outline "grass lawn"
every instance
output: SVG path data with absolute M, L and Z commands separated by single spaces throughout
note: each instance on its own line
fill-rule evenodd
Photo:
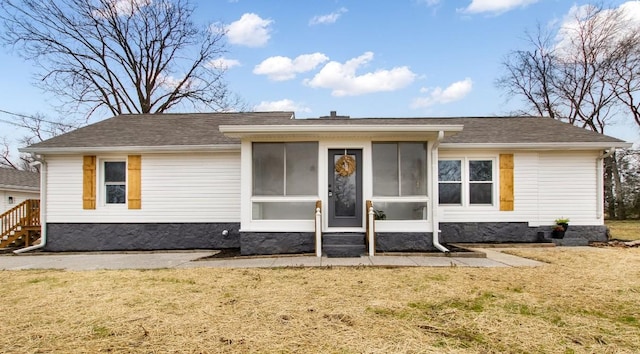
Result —
M 633 353 L 640 347 L 640 248 L 545 248 L 541 249 L 515 249 L 512 253 L 548 262 L 545 266 L 534 268 L 387 268 L 359 267 L 255 269 L 173 269 L 142 271 L 0 271 L 0 295 L 4 303 L 0 316 L 0 348 L 3 353 L 90 352 L 164 353 L 168 352 L 217 353 L 275 352 L 280 353 L 474 353 L 482 352 L 539 353 Z
M 612 239 L 629 240 L 640 240 L 640 220 L 624 220 L 620 221 L 616 220 L 608 220 L 604 223 L 609 227 Z
M 181 269 L 73 272 L 52 270 L 28 271 L 0 271 L 2 307 L 0 314 L 0 346 L 2 353 L 69 352 L 164 353 L 171 352 L 204 353 L 230 352 L 327 353 L 476 353 L 481 352 L 538 353 L 633 353 L 640 347 L 640 248 L 572 248 L 513 249 L 512 253 L 547 262 L 545 266 L 534 268 L 385 268 L 359 267 L 255 269 Z

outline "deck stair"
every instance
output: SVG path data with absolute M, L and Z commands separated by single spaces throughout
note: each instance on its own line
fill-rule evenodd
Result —
M 322 245 L 323 255 L 330 257 L 359 257 L 366 253 L 365 234 L 363 233 L 324 233 L 322 236 Z
M 21 203 L 4 213 L 0 215 L 0 248 L 12 248 L 27 247 L 34 244 L 34 242 L 40 238 L 41 231 L 40 218 L 40 201 L 35 199 L 30 199 Z

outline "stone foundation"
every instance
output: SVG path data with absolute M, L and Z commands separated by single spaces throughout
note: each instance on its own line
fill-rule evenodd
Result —
M 432 233 L 415 233 L 401 232 L 397 233 L 381 232 L 375 235 L 376 252 L 405 252 L 434 251 L 437 249 L 433 246 L 432 237 Z
M 440 237 L 440 243 L 502 243 L 517 242 L 524 243 L 541 242 L 545 239 L 551 239 L 551 226 L 529 227 L 527 223 L 443 223 L 439 224 L 441 232 Z M 592 226 L 578 226 L 570 225 L 564 238 L 583 238 L 591 242 L 596 241 L 602 242 L 607 240 L 607 227 L 602 225 Z
M 171 250 L 236 248 L 240 247 L 239 223 L 128 223 L 124 224 L 90 223 L 85 224 L 67 223 L 62 224 L 54 223 L 47 223 L 47 243 L 44 249 L 48 251 L 119 251 L 142 250 Z M 227 235 L 222 234 L 226 229 Z

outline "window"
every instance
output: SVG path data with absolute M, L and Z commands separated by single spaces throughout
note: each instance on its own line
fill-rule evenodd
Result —
M 126 162 L 120 161 L 104 161 L 104 182 L 105 200 L 106 204 L 126 204 Z
M 438 160 L 439 190 L 439 204 L 462 204 L 462 179 L 461 160 Z
M 375 196 L 426 196 L 426 144 L 419 142 L 382 142 L 380 143 L 373 143 L 373 192 Z
M 438 162 L 439 198 L 439 204 L 464 205 L 493 205 L 494 195 L 494 183 L 493 179 L 494 171 L 494 161 L 491 159 L 443 159 Z
M 469 163 L 469 200 L 470 204 L 492 204 L 492 194 L 493 189 L 492 176 L 493 169 L 491 160 L 471 160 Z
M 318 144 L 314 142 L 302 142 L 298 143 L 253 143 L 253 196 L 288 196 L 317 195 L 317 182 Z

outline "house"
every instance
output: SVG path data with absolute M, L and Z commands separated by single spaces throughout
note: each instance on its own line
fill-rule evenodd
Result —
M 0 214 L 4 214 L 3 213 L 28 199 L 39 199 L 40 178 L 39 173 L 28 171 L 24 171 L 7 168 L 0 168 Z
M 331 237 L 356 235 L 367 242 L 367 252 L 447 250 L 447 242 L 535 242 L 549 234 L 556 218 L 566 217 L 571 219 L 571 233 L 593 241 L 606 239 L 603 208 L 603 158 L 615 148 L 628 147 L 628 143 L 548 118 L 534 117 L 437 118 L 351 118 L 331 112 L 330 116 L 311 119 L 295 119 L 293 112 L 119 115 L 20 150 L 34 155 L 41 162 L 43 245 L 48 251 L 193 249 L 240 248 L 242 254 L 284 254 L 328 250 Z

